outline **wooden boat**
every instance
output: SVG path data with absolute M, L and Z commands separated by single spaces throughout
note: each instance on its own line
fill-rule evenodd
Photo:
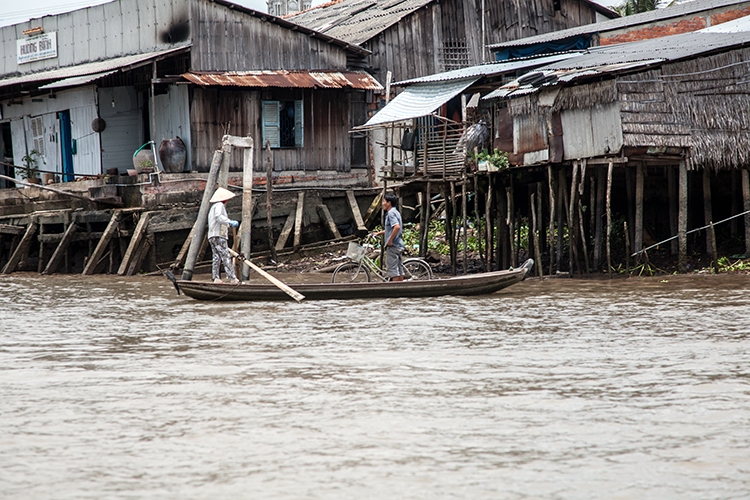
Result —
M 522 281 L 533 265 L 533 260 L 529 259 L 517 269 L 421 281 L 387 282 L 299 284 L 293 285 L 294 289 L 305 296 L 307 300 L 397 298 L 432 297 L 454 295 L 468 296 L 490 294 Z M 186 295 L 199 300 L 248 301 L 292 300 L 286 293 L 272 284 L 231 284 L 195 281 L 174 280 L 175 287 Z

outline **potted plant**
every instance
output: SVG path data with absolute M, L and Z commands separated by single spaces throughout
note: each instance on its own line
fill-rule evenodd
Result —
M 33 184 L 41 184 L 41 180 L 39 176 L 38 160 L 41 159 L 44 165 L 46 162 L 41 154 L 38 150 L 34 149 L 21 158 L 24 165 L 24 172 L 21 174 L 22 178 Z

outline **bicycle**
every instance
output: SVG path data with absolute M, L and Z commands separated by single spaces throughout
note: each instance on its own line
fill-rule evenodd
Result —
M 333 271 L 332 283 L 371 282 L 373 277 L 383 281 L 389 281 L 385 271 L 372 259 L 367 254 L 375 248 L 373 243 L 375 238 L 369 234 L 363 241 L 361 245 L 356 242 L 350 242 L 346 256 L 350 261 L 341 264 Z M 409 258 L 402 261 L 406 280 L 429 280 L 433 278 L 431 266 L 421 258 Z

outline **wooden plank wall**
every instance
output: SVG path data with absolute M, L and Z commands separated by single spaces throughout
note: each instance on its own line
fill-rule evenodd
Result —
M 195 0 L 191 2 L 193 43 L 192 52 L 192 69 L 198 71 L 236 71 L 266 69 L 276 69 L 301 70 L 308 69 L 341 70 L 346 69 L 346 53 L 343 48 L 309 36 L 298 31 L 294 31 L 240 12 L 232 11 L 221 5 L 214 4 L 208 0 Z
M 262 147 L 261 138 L 261 101 L 265 99 L 284 100 L 304 99 L 305 127 L 305 144 L 303 148 L 289 148 L 273 149 L 275 171 L 322 170 L 348 172 L 351 166 L 351 140 L 348 132 L 353 125 L 350 121 L 350 99 L 362 99 L 352 95 L 354 91 L 332 90 L 286 90 L 264 91 L 215 88 L 206 89 L 194 88 L 191 109 L 192 152 L 196 168 L 200 171 L 207 171 L 214 151 L 221 146 L 221 138 L 227 131 L 233 135 L 245 136 L 249 134 L 254 138 L 258 147 Z M 230 169 L 238 171 L 242 168 L 241 155 L 234 155 Z M 256 170 L 260 168 L 260 154 L 255 154 Z

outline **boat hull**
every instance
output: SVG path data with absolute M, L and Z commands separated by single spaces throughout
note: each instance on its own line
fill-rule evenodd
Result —
M 357 299 L 433 297 L 451 295 L 469 296 L 490 294 L 522 281 L 528 271 L 527 266 L 515 270 L 494 272 L 440 279 L 421 281 L 352 283 L 294 284 L 293 288 L 305 296 L 305 300 L 336 300 Z M 176 284 L 184 294 L 198 300 L 223 301 L 262 301 L 293 300 L 287 294 L 272 284 L 243 284 L 237 285 L 207 282 L 177 280 Z

